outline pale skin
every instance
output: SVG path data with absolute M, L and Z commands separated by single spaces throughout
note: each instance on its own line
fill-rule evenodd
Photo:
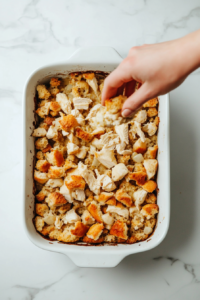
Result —
M 131 48 L 128 55 L 110 75 L 105 79 L 104 86 L 102 93 L 102 105 L 104 105 L 105 100 L 113 97 L 121 93 L 124 87 L 126 86 L 126 96 L 128 97 L 123 106 L 122 111 L 122 116 L 126 117 L 130 117 L 148 100 L 171 91 L 177 87 L 185 80 L 188 75 L 200 66 L 200 29 L 194 32 L 189 34 L 182 38 L 167 42 L 157 44 L 138 46 Z M 135 81 L 141 82 L 142 86 L 137 91 L 133 93 L 135 85 Z

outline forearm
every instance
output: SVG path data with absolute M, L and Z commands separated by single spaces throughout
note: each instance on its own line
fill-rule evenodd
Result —
M 182 38 L 175 41 L 176 45 L 172 45 L 177 54 L 177 62 L 179 66 L 180 76 L 187 77 L 188 75 L 199 67 L 200 67 L 200 30 L 198 30 Z

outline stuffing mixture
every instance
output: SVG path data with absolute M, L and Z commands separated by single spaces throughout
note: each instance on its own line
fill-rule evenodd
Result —
M 52 78 L 48 84 L 42 84 L 37 86 L 36 128 L 31 135 L 35 138 L 36 158 L 34 177 L 36 194 L 34 223 L 37 231 L 42 235 L 52 240 L 56 240 L 68 243 L 75 243 L 80 242 L 90 244 L 103 243 L 125 243 L 130 244 L 147 239 L 152 233 L 156 224 L 156 215 L 159 210 L 157 203 L 157 189 L 156 176 L 158 165 L 157 158 L 157 132 L 159 123 L 157 98 L 150 100 L 144 104 L 142 109 L 131 119 L 121 117 L 121 108 L 127 96 L 122 95 L 106 100 L 105 107 L 101 105 L 101 94 L 106 75 L 96 72 L 87 72 L 85 73 L 71 73 L 66 79 Z

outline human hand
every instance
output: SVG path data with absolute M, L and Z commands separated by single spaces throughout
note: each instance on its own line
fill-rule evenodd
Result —
M 182 83 L 191 72 L 200 66 L 200 30 L 199 30 L 183 38 L 176 40 L 157 44 L 140 46 L 131 48 L 128 55 L 112 73 L 105 79 L 102 95 L 102 102 L 103 106 L 106 100 L 120 93 L 125 86 L 125 93 L 128 98 L 125 102 L 122 109 L 122 115 L 125 117 L 131 116 L 134 112 L 140 108 L 144 102 L 157 96 L 162 95 L 174 89 Z M 135 81 L 139 82 L 143 85 L 135 92 Z

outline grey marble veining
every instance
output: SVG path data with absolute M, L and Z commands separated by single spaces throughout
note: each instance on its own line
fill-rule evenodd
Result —
M 200 261 L 199 257 L 200 241 L 200 184 L 200 160 L 199 156 L 200 144 L 199 132 L 200 90 L 200 70 L 195 72 L 177 89 L 171 93 L 170 107 L 171 121 L 171 196 L 172 203 L 170 231 L 162 244 L 152 250 L 127 257 L 115 269 L 96 269 L 78 268 L 64 255 L 44 251 L 34 246 L 26 237 L 22 222 L 22 193 L 21 189 L 22 173 L 21 163 L 22 159 L 22 99 L 23 89 L 28 76 L 36 68 L 46 64 L 65 60 L 76 49 L 82 46 L 99 45 L 112 46 L 125 58 L 130 47 L 136 45 L 159 42 L 180 37 L 200 27 L 200 0 L 185 1 L 181 0 L 127 0 L 123 1 L 117 0 L 60 0 L 56 2 L 51 0 L 16 0 L 0 1 L 0 95 L 1 113 L 0 122 L 1 144 L 0 177 L 1 205 L 0 221 L 1 227 L 0 286 L 0 300 L 7 300 L 85 299 L 105 300 L 109 299 L 188 300 L 200 300 Z

